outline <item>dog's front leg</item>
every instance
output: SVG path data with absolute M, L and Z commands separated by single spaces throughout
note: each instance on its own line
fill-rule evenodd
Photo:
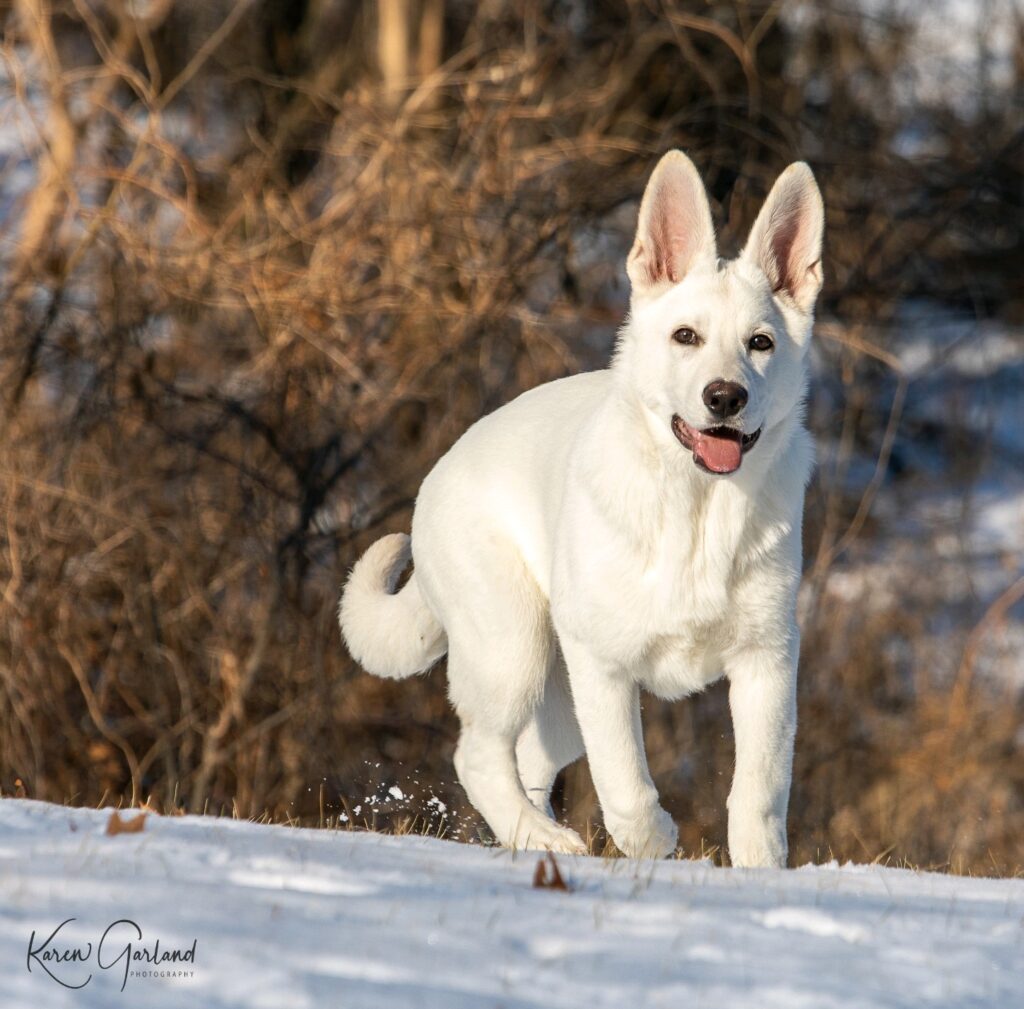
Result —
M 567 665 L 575 710 L 585 745 L 588 762 L 601 806 L 606 828 L 620 850 L 629 857 L 663 858 L 675 850 L 678 833 L 672 818 L 661 806 L 648 767 L 644 750 L 637 683 L 620 666 L 600 660 L 578 641 L 562 639 L 562 646 Z
M 786 819 L 791 778 L 793 747 L 796 723 L 796 658 L 799 645 L 794 641 L 782 649 L 750 649 L 734 657 L 726 666 L 730 681 L 729 697 L 734 729 L 736 758 L 733 783 L 728 802 L 728 844 L 732 865 L 742 867 L 783 867 L 787 857 Z

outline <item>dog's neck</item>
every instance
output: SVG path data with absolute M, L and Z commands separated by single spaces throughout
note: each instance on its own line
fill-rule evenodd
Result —
M 727 541 L 716 545 L 727 553 L 736 553 L 752 514 L 773 510 L 766 502 L 774 468 L 781 463 L 803 426 L 800 410 L 793 410 L 782 422 L 765 431 L 757 447 L 745 458 L 740 471 L 724 479 L 701 471 L 672 433 L 669 420 L 658 416 L 626 381 L 615 381 L 612 393 L 598 410 L 582 436 L 575 478 L 584 482 L 589 496 L 608 523 L 643 552 L 656 552 L 667 541 L 682 539 L 703 540 L 702 530 L 714 519 L 718 537 L 728 530 Z

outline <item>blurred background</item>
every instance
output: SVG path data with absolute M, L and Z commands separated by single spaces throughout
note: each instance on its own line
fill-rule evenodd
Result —
M 816 331 L 810 416 L 820 456 L 807 507 L 799 736 L 790 816 L 791 860 L 883 861 L 988 874 L 1020 871 L 1024 846 L 1024 0 L 687 0 L 381 0 L 24 0 L 3 4 L 0 84 L 0 791 L 78 805 L 120 801 L 297 823 L 423 830 L 471 840 L 486 838 L 450 767 L 458 725 L 447 703 L 443 668 L 399 685 L 370 678 L 346 657 L 334 616 L 340 584 L 357 555 L 382 533 L 407 529 L 419 481 L 468 425 L 532 385 L 606 363 L 629 300 L 624 265 L 644 182 L 661 152 L 680 146 L 695 159 L 709 187 L 724 254 L 735 255 L 776 173 L 797 157 L 814 166 L 827 206 L 826 282 Z M 651 769 L 688 854 L 721 854 L 733 751 L 725 688 L 721 685 L 679 704 L 644 701 Z M 584 763 L 567 770 L 555 806 L 602 849 L 596 798 Z

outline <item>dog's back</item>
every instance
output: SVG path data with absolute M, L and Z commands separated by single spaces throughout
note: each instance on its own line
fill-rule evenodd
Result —
M 473 425 L 435 466 L 419 490 L 412 525 L 412 549 L 417 568 L 439 591 L 430 597 L 442 621 L 447 597 L 442 588 L 450 571 L 481 541 L 505 541 L 517 551 L 542 592 L 548 595 L 551 575 L 551 547 L 572 447 L 583 427 L 608 396 L 614 380 L 611 371 L 603 370 L 564 378 L 530 390 Z

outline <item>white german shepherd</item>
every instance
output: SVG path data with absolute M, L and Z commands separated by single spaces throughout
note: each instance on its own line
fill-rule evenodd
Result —
M 450 695 L 462 723 L 454 767 L 470 799 L 500 841 L 509 846 L 583 853 L 581 837 L 553 820 L 548 797 L 557 771 L 586 752 L 608 831 L 623 854 L 660 858 L 676 850 L 677 828 L 661 806 L 647 766 L 641 728 L 639 688 L 677 699 L 728 675 L 737 753 L 729 801 L 728 844 L 734 866 L 782 866 L 787 858 L 786 820 L 793 748 L 798 645 L 795 604 L 800 574 L 802 509 L 814 451 L 803 418 L 813 306 L 821 286 L 822 200 L 806 164 L 792 164 L 777 180 L 738 260 L 719 260 L 709 204 L 696 168 L 682 152 L 672 151 L 659 162 L 646 189 L 627 269 L 632 288 L 631 308 L 610 369 L 557 380 L 528 392 L 475 424 L 437 464 L 419 490 L 410 538 L 400 533 L 379 539 L 355 565 L 340 602 L 340 624 L 352 656 L 378 677 L 404 678 L 426 670 L 447 652 Z M 412 555 L 415 572 L 399 592 L 394 590 Z

